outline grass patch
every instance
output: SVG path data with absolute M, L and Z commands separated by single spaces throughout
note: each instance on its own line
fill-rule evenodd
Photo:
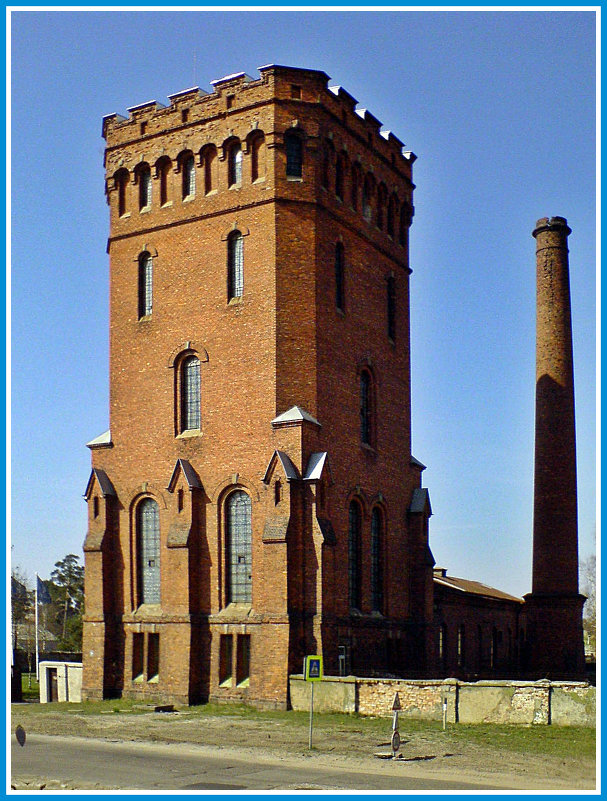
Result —
M 22 695 L 24 700 L 35 700 L 39 699 L 39 684 L 35 674 L 22 673 L 21 677 Z

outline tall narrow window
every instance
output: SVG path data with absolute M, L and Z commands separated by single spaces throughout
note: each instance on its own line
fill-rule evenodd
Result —
M 463 625 L 459 625 L 457 633 L 457 661 L 458 667 L 463 667 L 465 663 L 465 630 Z
M 236 672 L 236 681 L 238 686 L 248 686 L 248 682 L 250 674 L 250 635 L 246 634 L 242 635 L 240 633 L 237 637 Z
M 392 342 L 396 342 L 396 297 L 395 280 L 394 276 L 389 276 L 387 280 L 387 333 L 389 338 Z
M 265 176 L 266 167 L 265 163 L 266 155 L 265 139 L 263 133 L 258 133 L 253 138 L 251 142 L 251 180 L 254 182 L 261 179 Z
M 207 145 L 202 150 L 202 154 L 204 181 L 204 192 L 206 196 L 208 194 L 216 189 L 215 169 L 217 154 L 216 149 L 214 145 Z
M 345 170 L 345 159 L 344 155 L 340 153 L 337 159 L 336 164 L 335 187 L 335 192 L 337 197 L 342 200 L 344 199 L 344 182 L 345 178 L 344 174 Z
M 367 370 L 363 370 L 360 375 L 360 421 L 361 443 L 371 445 L 372 439 L 372 386 L 371 375 Z
M 189 155 L 183 160 L 182 167 L 182 195 L 183 199 L 195 196 L 196 186 L 196 177 L 194 155 Z
M 447 631 L 446 626 L 443 622 L 440 626 L 438 634 L 438 654 L 439 660 L 443 669 L 445 669 L 447 661 Z
M 351 176 L 351 205 L 353 210 L 358 210 L 358 205 L 360 186 L 360 168 L 358 164 L 355 164 L 352 169 Z
M 251 603 L 252 574 L 251 541 L 252 536 L 251 527 L 251 499 L 244 490 L 237 490 L 228 496 L 225 507 L 226 551 L 226 603 Z
M 141 167 L 138 174 L 139 186 L 139 206 L 140 210 L 151 207 L 152 201 L 152 179 L 150 167 L 146 164 Z
M 384 216 L 386 200 L 386 189 L 384 184 L 380 184 L 378 188 L 377 197 L 376 220 L 377 227 L 381 230 L 383 230 L 384 224 Z
M 363 185 L 362 202 L 362 207 L 363 215 L 366 220 L 371 221 L 372 213 L 372 196 L 374 187 L 373 178 L 369 173 L 365 178 Z
M 383 588 L 383 522 L 381 510 L 376 506 L 372 511 L 371 526 L 371 583 L 372 605 L 372 611 L 383 612 L 384 593 Z
M 344 247 L 342 243 L 338 242 L 335 249 L 335 298 L 336 308 L 341 311 L 345 311 L 345 266 Z
M 240 143 L 235 143 L 230 146 L 228 153 L 228 183 L 229 187 L 241 185 L 242 181 L 242 161 L 243 155 Z
M 133 633 L 132 638 L 132 678 L 136 679 L 143 676 L 144 658 L 144 633 Z
M 139 504 L 136 511 L 136 532 L 138 563 L 138 598 L 140 604 L 158 604 L 160 600 L 160 537 L 159 508 L 157 502 L 150 498 L 145 498 Z
M 129 179 L 129 172 L 123 168 L 118 170 L 115 176 L 115 187 L 118 193 L 118 201 L 117 205 L 118 209 L 118 216 L 123 217 L 127 211 L 127 190 Z
M 138 279 L 138 313 L 139 319 L 151 315 L 152 311 L 153 289 L 153 273 L 152 258 L 150 254 L 146 252 L 139 256 Z
M 360 505 L 355 501 L 351 501 L 349 509 L 348 559 L 348 585 L 349 605 L 351 609 L 361 609 L 361 598 L 362 594 L 361 579 L 361 510 Z
M 287 177 L 292 177 L 301 178 L 303 173 L 303 149 L 302 140 L 299 134 L 292 132 L 285 133 L 286 161 L 286 173 Z
M 160 206 L 164 206 L 170 201 L 170 182 L 171 162 L 170 158 L 166 156 L 161 156 L 156 163 L 156 176 L 159 181 L 159 198 Z
M 396 214 L 398 202 L 396 196 L 393 194 L 391 194 L 388 201 L 387 222 L 387 232 L 390 237 L 394 237 L 395 228 L 395 224 Z
M 322 159 L 321 182 L 322 186 L 327 189 L 329 188 L 330 178 L 330 172 L 334 151 L 332 143 L 330 141 L 326 141 L 323 150 Z
M 233 637 L 231 634 L 220 634 L 219 657 L 219 682 L 220 686 L 232 686 Z
M 158 678 L 159 672 L 159 658 L 160 654 L 159 639 L 159 633 L 150 633 L 148 636 L 147 672 L 147 680 L 150 681 Z
M 181 368 L 181 400 L 182 404 L 181 429 L 183 431 L 200 429 L 200 403 L 201 399 L 200 386 L 200 363 L 198 358 L 192 355 L 184 359 Z
M 244 271 L 243 254 L 243 238 L 241 232 L 236 230 L 231 232 L 228 237 L 227 243 L 228 257 L 228 301 L 243 296 Z

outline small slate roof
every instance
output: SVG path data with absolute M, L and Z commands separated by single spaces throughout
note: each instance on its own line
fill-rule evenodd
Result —
M 84 495 L 84 497 L 88 500 L 94 479 L 96 478 L 99 484 L 103 497 L 112 496 L 116 496 L 116 493 L 111 481 L 105 472 L 98 468 L 93 468 L 90 475 Z
M 428 489 L 426 488 L 415 488 L 413 492 L 411 503 L 408 511 L 413 514 L 420 514 L 424 512 L 427 506 L 429 511 L 429 515 L 432 515 Z
M 495 599 L 523 603 L 522 599 L 486 585 L 480 582 L 454 577 L 446 576 L 445 570 L 441 576 L 434 575 L 434 583 L 459 592 Z
M 268 482 L 271 468 L 275 458 L 280 461 L 287 480 L 295 480 L 299 478 L 299 474 L 297 469 L 288 455 L 284 452 L 279 450 L 275 450 L 268 464 L 263 480 L 264 484 Z
M 303 480 L 320 480 L 327 458 L 327 452 L 315 452 L 310 455 Z
M 109 429 L 108 430 L 92 440 L 86 444 L 88 448 L 92 448 L 104 445 L 111 444 L 111 433 Z
M 167 489 L 171 490 L 171 488 L 179 470 L 181 468 L 189 488 L 202 488 L 202 485 L 196 472 L 188 460 L 179 458 L 177 460 L 170 480 Z
M 426 470 L 426 465 L 425 465 L 415 458 L 415 457 L 411 456 L 410 464 L 419 468 L 422 470 Z
M 296 405 L 272 420 L 272 424 L 277 424 L 290 422 L 307 421 L 319 426 L 321 425 L 316 419 L 300 407 Z

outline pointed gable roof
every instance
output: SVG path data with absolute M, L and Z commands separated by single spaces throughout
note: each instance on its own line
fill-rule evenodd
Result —
M 202 488 L 202 484 L 198 475 L 188 460 L 179 458 L 176 462 L 171 478 L 167 487 L 168 491 L 173 492 L 180 471 L 182 472 L 190 490 L 194 488 Z
M 88 448 L 92 449 L 104 447 L 109 447 L 113 445 L 111 438 L 111 432 L 108 428 L 108 430 L 95 438 L 86 444 Z
M 327 452 L 314 452 L 309 457 L 304 476 L 304 480 L 309 481 L 320 479 L 326 466 L 330 476 L 331 470 Z
M 290 481 L 299 479 L 299 472 L 287 454 L 283 451 L 275 450 L 268 464 L 263 480 L 263 482 L 267 484 L 269 482 L 272 471 L 277 460 L 281 464 L 286 478 Z
M 103 497 L 111 496 L 115 497 L 116 493 L 112 483 L 105 472 L 98 468 L 92 468 L 85 492 L 83 496 L 87 501 L 90 497 L 95 480 L 98 482 Z

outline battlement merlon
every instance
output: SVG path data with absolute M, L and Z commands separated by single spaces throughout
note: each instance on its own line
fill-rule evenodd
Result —
M 388 159 L 392 153 L 411 165 L 416 156 L 409 151 L 405 152 L 403 143 L 393 133 L 382 130 L 382 123 L 365 108 L 358 108 L 358 101 L 341 86 L 328 86 L 329 76 L 323 71 L 273 64 L 259 67 L 260 78 L 256 80 L 244 72 L 238 72 L 210 82 L 213 90 L 209 93 L 195 86 L 168 96 L 169 106 L 150 101 L 127 108 L 128 118 L 114 113 L 103 117 L 102 135 L 110 148 L 145 139 L 174 130 L 201 124 L 214 117 L 225 114 L 228 101 L 234 105 L 228 109 L 228 114 L 236 113 L 260 102 L 276 102 L 296 105 L 313 103 L 323 105 L 338 121 L 365 139 Z

